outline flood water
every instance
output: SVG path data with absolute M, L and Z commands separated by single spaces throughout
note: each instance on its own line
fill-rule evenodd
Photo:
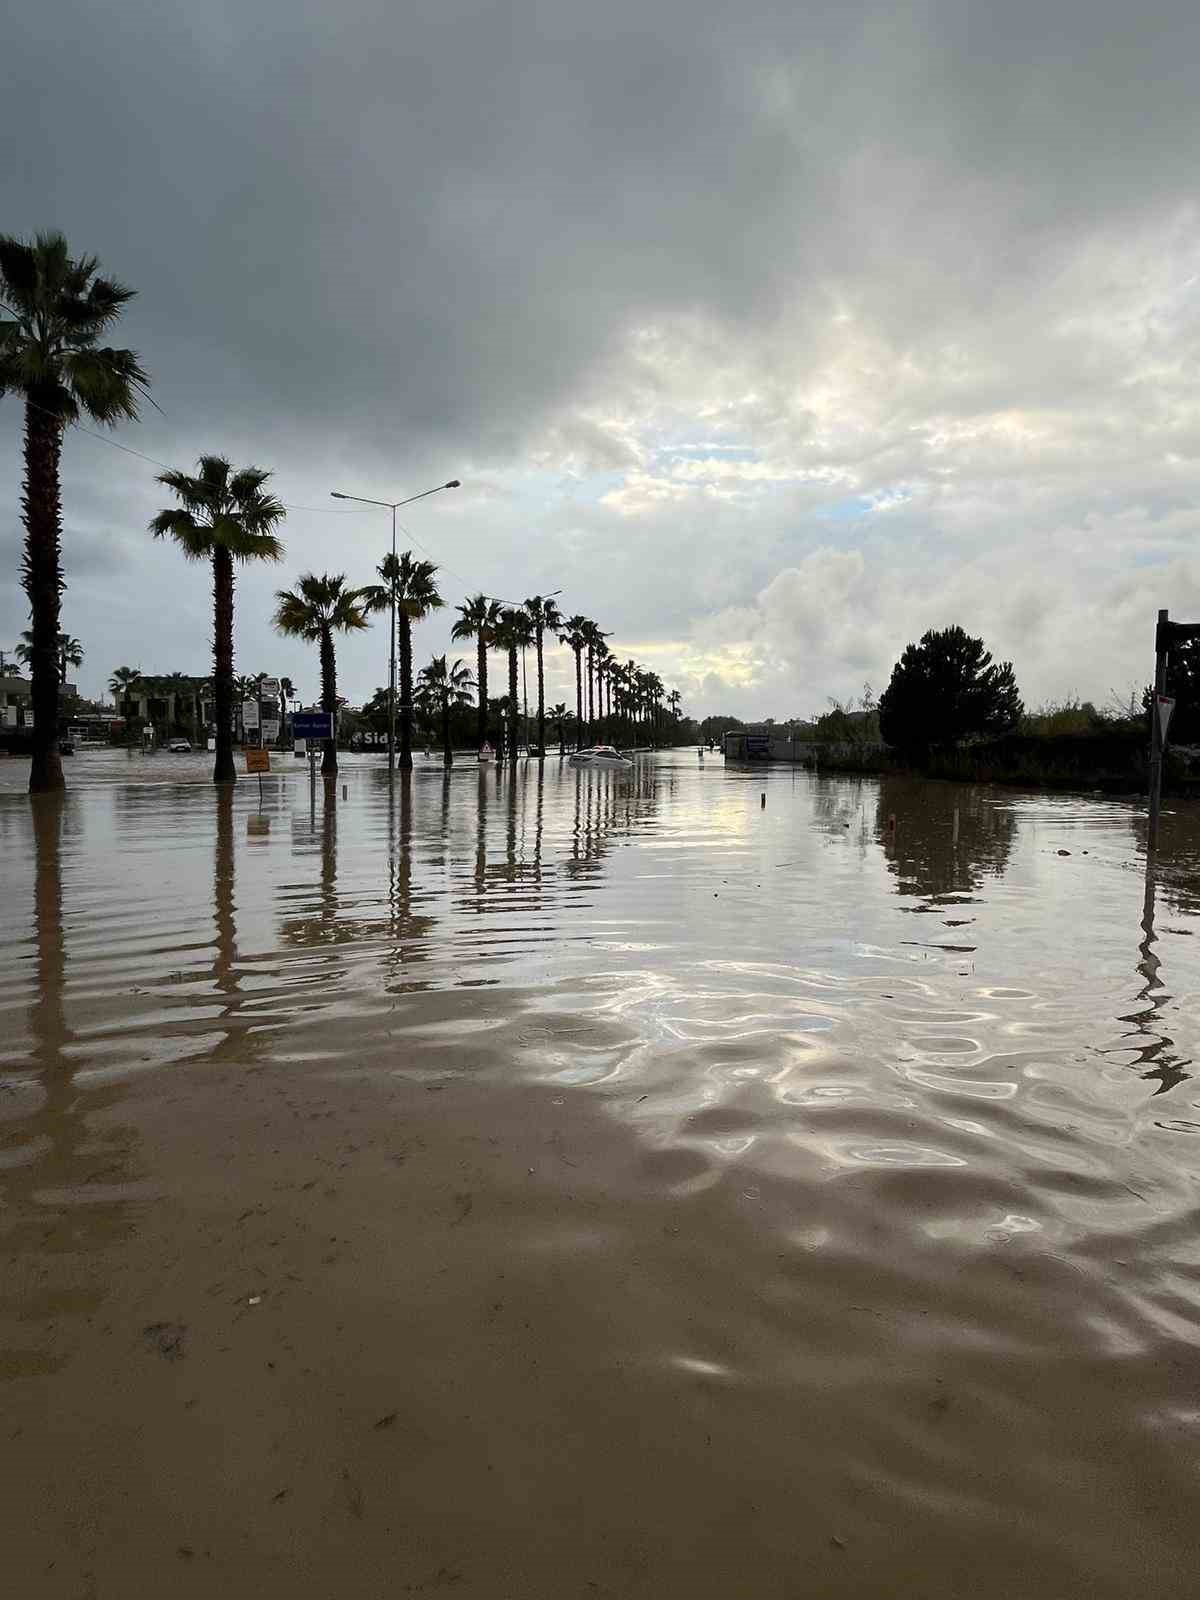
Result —
M 1166 818 L 1159 882 L 1147 889 L 1143 816 L 1133 802 L 726 767 L 679 750 L 643 760 L 632 777 L 523 763 L 515 772 L 423 765 L 407 780 L 351 757 L 336 782 L 310 781 L 300 762 L 215 795 L 206 758 L 82 753 L 69 764 L 66 800 L 28 801 L 24 763 L 0 763 L 0 1272 L 0 1504 L 7 1592 L 24 1597 L 214 1596 L 725 1597 L 1192 1596 L 1200 1524 L 1200 1228 L 1200 815 L 1180 809 Z

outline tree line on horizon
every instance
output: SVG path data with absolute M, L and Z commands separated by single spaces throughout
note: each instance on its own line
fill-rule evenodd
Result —
M 63 234 L 50 232 L 28 241 L 0 234 L 0 395 L 15 394 L 25 401 L 22 581 L 30 602 L 31 626 L 22 643 L 30 672 L 33 721 L 30 793 L 65 789 L 59 742 L 60 693 L 70 656 L 63 656 L 61 625 L 62 567 L 61 452 L 65 430 L 85 417 L 107 426 L 136 419 L 151 382 L 136 353 L 100 343 L 136 291 L 101 273 L 95 255 L 71 256 Z M 652 735 L 667 704 L 678 724 L 680 695 L 634 661 L 616 662 L 597 623 L 582 615 L 562 616 L 553 599 L 535 595 L 516 607 L 479 593 L 459 606 L 451 637 L 476 642 L 476 673 L 439 655 L 413 679 L 411 624 L 446 604 L 435 585 L 437 566 L 406 553 L 385 556 L 377 569 L 378 582 L 354 589 L 343 574 L 302 573 L 293 588 L 277 590 L 273 624 L 278 632 L 318 646 L 322 710 L 337 715 L 335 634 L 363 630 L 373 615 L 396 608 L 399 667 L 399 766 L 411 768 L 414 711 L 441 721 L 446 762 L 450 762 L 449 712 L 478 696 L 477 734 L 480 751 L 489 742 L 488 653 L 496 649 L 507 655 L 508 679 L 503 743 L 510 760 L 518 751 L 517 656 L 529 644 L 536 649 L 538 754 L 545 753 L 544 649 L 547 639 L 561 639 L 575 657 L 577 739 L 618 721 Z M 281 561 L 284 506 L 267 488 L 271 473 L 253 465 L 237 469 L 221 454 L 201 455 L 194 473 L 166 470 L 156 480 L 175 497 L 149 524 L 153 536 L 171 539 L 188 559 L 211 566 L 213 591 L 213 696 L 216 739 L 214 782 L 233 782 L 235 569 L 252 561 Z M 325 741 L 322 769 L 329 776 L 337 771 L 336 738 Z M 140 676 L 137 668 L 123 667 L 116 674 Z

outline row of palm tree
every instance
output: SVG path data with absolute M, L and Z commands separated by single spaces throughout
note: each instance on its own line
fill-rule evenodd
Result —
M 100 272 L 95 256 L 72 257 L 61 233 L 44 233 L 30 242 L 0 234 L 0 390 L 24 399 L 24 583 L 32 616 L 27 644 L 34 718 L 30 792 L 58 790 L 65 787 L 58 742 L 59 689 L 65 675 L 60 617 L 62 588 L 60 459 L 65 430 L 85 417 L 106 425 L 136 419 L 150 381 L 135 352 L 101 344 L 135 291 Z M 575 653 L 577 739 L 584 740 L 584 658 L 586 654 L 587 735 L 620 726 L 634 736 L 652 737 L 663 705 L 663 685 L 655 674 L 612 660 L 603 631 L 583 615 L 563 619 L 552 597 L 533 596 L 522 606 L 508 606 L 481 593 L 462 604 L 452 634 L 477 640 L 477 678 L 440 656 L 421 674 L 422 703 L 445 709 L 478 687 L 478 745 L 487 743 L 487 659 L 490 648 L 507 652 L 507 753 L 515 758 L 518 742 L 517 652 L 532 644 L 537 653 L 538 751 L 545 749 L 544 650 L 547 637 L 560 637 Z M 266 487 L 271 474 L 253 465 L 235 469 L 223 455 L 201 455 L 195 473 L 166 470 L 157 479 L 176 499 L 149 524 L 155 537 L 172 539 L 189 559 L 211 566 L 213 597 L 213 693 L 216 735 L 215 782 L 233 782 L 235 569 L 253 560 L 280 561 L 284 550 L 277 531 L 286 508 Z M 400 666 L 400 764 L 411 767 L 413 713 L 418 701 L 412 674 L 412 623 L 444 604 L 435 584 L 436 566 L 406 554 L 386 556 L 377 570 L 380 582 L 356 591 L 342 575 L 304 573 L 294 589 L 277 591 L 274 624 L 281 632 L 319 645 L 322 709 L 337 715 L 335 632 L 362 630 L 371 614 L 396 608 Z M 322 771 L 336 773 L 336 740 L 326 740 Z
M 514 757 L 519 746 L 517 681 L 518 653 L 529 645 L 535 649 L 537 681 L 537 751 L 544 755 L 546 725 L 544 655 L 547 637 L 556 638 L 572 650 L 575 659 L 577 747 L 618 730 L 630 738 L 652 741 L 662 722 L 664 687 L 658 675 L 644 670 L 633 660 L 621 664 L 613 657 L 606 642 L 609 636 L 584 615 L 563 616 L 553 598 L 534 595 L 517 608 L 480 593 L 458 606 L 459 617 L 451 629 L 452 637 L 477 641 L 477 681 L 480 688 L 477 737 L 481 749 L 487 741 L 487 660 L 489 648 L 505 652 L 508 666 L 508 751 Z M 681 696 L 675 691 L 664 698 L 677 719 Z

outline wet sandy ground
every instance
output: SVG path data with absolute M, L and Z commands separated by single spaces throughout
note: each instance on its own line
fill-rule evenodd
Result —
M 1137 811 L 1107 802 L 726 771 L 683 751 L 646 764 L 632 784 L 551 767 L 501 775 L 426 770 L 395 786 L 364 765 L 313 791 L 300 773 L 215 798 L 201 766 L 77 757 L 66 803 L 32 806 L 0 769 L 0 843 L 7 864 L 0 948 L 0 1495 L 6 1587 L 17 1596 L 521 1596 L 1183 1596 L 1195 1593 L 1200 1266 L 1195 1207 L 1200 970 L 1196 819 L 1169 817 L 1162 883 L 1147 901 Z

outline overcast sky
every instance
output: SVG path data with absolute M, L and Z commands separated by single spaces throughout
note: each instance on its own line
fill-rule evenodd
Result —
M 614 649 L 654 667 L 696 713 L 793 716 L 885 683 L 900 649 L 927 628 L 960 621 L 1013 663 L 1027 704 L 1073 693 L 1100 701 L 1150 676 L 1155 608 L 1199 619 L 1200 11 L 1194 0 L 886 0 L 605 0 L 429 0 L 419 7 L 388 0 L 49 0 L 9 21 L 0 60 L 0 231 L 57 229 L 139 291 L 116 340 L 139 350 L 161 409 L 109 437 L 174 466 L 211 451 L 270 468 L 288 510 L 285 563 L 241 578 L 235 619 L 238 670 L 291 674 L 306 697 L 317 692 L 316 652 L 275 638 L 268 623 L 272 591 L 310 568 L 368 582 L 390 536 L 386 512 L 338 512 L 331 488 L 394 499 L 457 475 L 464 486 L 401 513 L 413 546 L 438 560 L 448 606 L 478 588 L 512 599 L 549 589 L 611 631 Z M 164 499 L 149 463 L 74 431 L 64 446 L 65 626 L 88 650 L 80 684 L 94 692 L 121 662 L 155 672 L 208 670 L 210 577 L 144 531 Z M 0 400 L 0 645 L 28 626 L 19 577 L 20 406 Z M 386 627 L 341 645 L 342 692 L 359 701 L 386 679 Z M 448 622 L 417 628 L 418 661 L 447 647 Z M 570 655 L 560 651 L 549 691 L 570 698 Z

